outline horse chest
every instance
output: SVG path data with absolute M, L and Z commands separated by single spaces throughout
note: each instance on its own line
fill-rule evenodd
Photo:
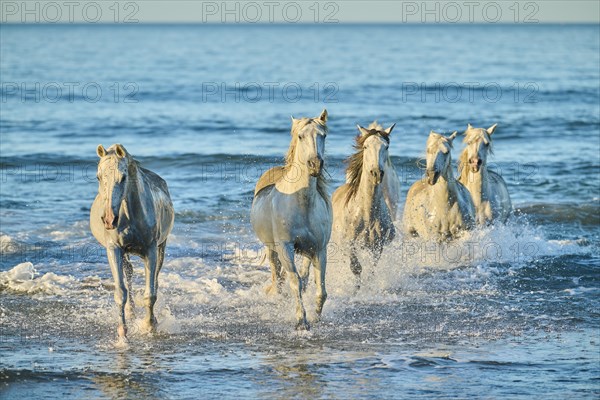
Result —
M 384 223 L 383 221 L 376 220 L 368 221 L 362 220 L 356 225 L 355 234 L 355 241 L 361 242 L 365 245 L 370 246 L 391 240 L 393 238 L 394 232 L 393 225 Z
M 431 207 L 427 212 L 428 224 L 431 228 L 432 233 L 440 235 L 443 237 L 453 236 L 457 231 L 461 230 L 464 226 L 462 215 L 458 202 L 452 202 L 444 203 L 443 206 Z

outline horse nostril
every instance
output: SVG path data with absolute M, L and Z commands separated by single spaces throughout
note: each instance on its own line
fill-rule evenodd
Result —
M 385 174 L 384 170 L 381 170 L 380 173 L 380 177 L 383 178 L 384 176 L 384 172 Z
M 477 164 L 479 167 L 482 163 L 482 160 L 480 159 L 477 160 Z

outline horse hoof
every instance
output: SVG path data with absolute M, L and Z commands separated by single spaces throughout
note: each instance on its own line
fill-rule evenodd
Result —
M 273 285 L 271 285 L 265 289 L 265 292 L 267 296 L 274 296 L 280 293 L 279 289 L 277 285 L 271 284 Z
M 135 317 L 135 308 L 132 306 L 127 306 L 125 310 L 125 315 L 127 319 L 134 319 Z
M 309 331 L 310 329 L 308 322 L 304 321 L 299 321 L 296 326 L 296 331 Z
M 125 339 L 126 341 L 127 328 L 123 325 L 119 325 L 117 329 L 117 332 L 120 339 Z
M 147 321 L 149 320 L 144 321 L 143 325 L 142 327 L 145 333 L 152 334 L 156 333 L 156 329 L 157 323 L 156 319 L 152 318 L 154 319 Z

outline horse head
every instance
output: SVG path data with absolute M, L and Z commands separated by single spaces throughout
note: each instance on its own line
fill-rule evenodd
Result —
M 432 185 L 436 184 L 440 176 L 444 176 L 450 170 L 451 162 L 451 155 L 452 143 L 457 134 L 456 131 L 447 137 L 441 134 L 431 131 L 427 141 L 426 154 L 426 174 L 428 184 Z M 448 180 L 448 175 L 444 177 Z
M 494 132 L 498 124 L 495 124 L 488 129 L 478 128 L 473 128 L 469 123 L 467 129 L 464 134 L 465 136 L 464 141 L 467 145 L 464 151 L 466 154 L 466 160 L 468 165 L 464 165 L 463 167 L 468 167 L 472 172 L 477 173 L 482 167 L 486 165 L 487 160 L 487 156 L 492 150 L 492 143 L 491 136 Z
M 316 118 L 306 118 L 296 119 L 292 116 L 292 127 L 291 131 L 292 137 L 291 150 L 288 154 L 291 159 L 287 161 L 297 165 L 306 165 L 311 176 L 316 177 L 320 176 L 324 165 L 324 157 L 325 140 L 328 130 L 326 125 L 328 114 L 324 109 L 320 116 Z
M 355 149 L 362 153 L 362 168 L 374 182 L 375 185 L 379 185 L 382 181 L 384 176 L 385 164 L 388 158 L 388 152 L 390 140 L 390 136 L 395 124 L 384 130 L 378 123 L 374 122 L 367 128 L 357 125 L 360 134 L 356 139 Z
M 98 164 L 97 177 L 99 184 L 99 188 L 98 193 L 104 204 L 104 211 L 102 217 L 105 229 L 112 230 L 117 227 L 120 206 L 125 197 L 129 175 L 129 170 L 132 163 L 132 158 L 126 150 L 121 144 L 114 144 L 107 150 L 102 145 L 98 145 L 97 150 L 97 154 L 100 158 Z

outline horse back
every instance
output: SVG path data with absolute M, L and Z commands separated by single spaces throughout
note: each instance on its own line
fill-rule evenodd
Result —
M 476 209 L 470 193 L 466 186 L 465 186 L 459 180 L 455 181 L 456 185 L 456 189 L 458 193 L 458 197 L 459 205 L 462 215 L 463 220 L 467 226 L 474 226 L 476 219 Z
M 489 182 L 493 192 L 492 195 L 498 199 L 500 204 L 499 205 L 501 210 L 500 214 L 504 222 L 512 210 L 512 204 L 509 193 L 508 188 L 504 179 L 498 173 L 488 170 L 488 174 Z
M 156 225 L 157 232 L 154 232 L 159 244 L 164 242 L 172 229 L 174 221 L 174 211 L 170 195 L 166 181 L 157 174 L 150 170 L 140 167 L 142 180 L 143 185 L 147 188 L 149 193 L 151 193 L 152 205 L 151 209 L 154 209 L 154 216 L 146 215 L 144 220 L 149 223 L 153 220 Z M 138 196 L 143 196 L 143 193 L 138 193 Z
M 168 187 L 166 181 L 157 174 L 152 171 L 142 167 L 139 167 L 146 179 L 144 181 L 145 183 L 150 185 L 153 188 L 161 191 L 166 194 L 170 198 Z
M 506 183 L 502 176 L 497 173 L 493 171 L 488 170 L 488 177 L 491 184 L 499 191 L 505 192 L 508 197 L 508 191 Z

